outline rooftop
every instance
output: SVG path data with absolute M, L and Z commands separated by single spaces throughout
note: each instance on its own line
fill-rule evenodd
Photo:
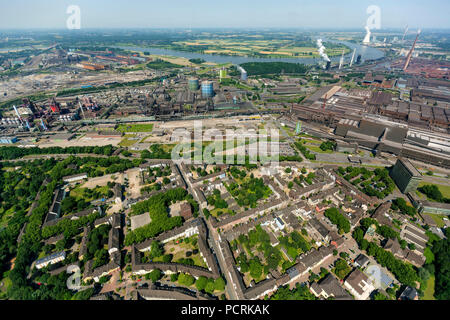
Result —
M 408 159 L 404 158 L 399 158 L 398 161 L 400 161 L 411 174 L 412 175 L 418 177 L 422 176 L 420 172 L 414 167 Z

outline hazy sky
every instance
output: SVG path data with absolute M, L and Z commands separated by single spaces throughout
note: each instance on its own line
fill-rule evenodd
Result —
M 450 28 L 450 0 L 295 0 L 132 0 L 0 0 L 0 29 L 31 28 L 65 28 L 68 16 L 66 12 L 68 5 L 78 5 L 81 10 L 81 28 L 162 28 L 242 27 L 293 28 L 356 28 L 363 27 L 367 19 L 366 8 L 370 5 L 378 5 L 381 9 L 381 28 L 404 27 L 407 23 L 412 28 Z

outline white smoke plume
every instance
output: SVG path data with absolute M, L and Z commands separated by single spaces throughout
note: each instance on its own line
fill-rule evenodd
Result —
M 327 62 L 331 61 L 328 56 L 325 52 L 326 48 L 324 46 L 322 42 L 322 39 L 318 39 L 317 42 L 318 51 L 321 57 Z

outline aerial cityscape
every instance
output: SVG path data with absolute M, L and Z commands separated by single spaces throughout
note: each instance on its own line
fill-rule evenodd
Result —
M 41 1 L 23 1 L 28 6 L 21 17 L 19 4 L 2 2 L 0 17 L 0 300 L 187 300 L 191 301 L 280 300 L 450 300 L 450 43 L 449 4 L 445 1 L 349 1 L 339 5 L 331 1 L 265 1 L 244 3 L 232 10 L 221 4 L 175 2 L 171 5 L 141 0 L 121 1 Z M 203 311 L 190 305 L 187 314 L 199 314 Z

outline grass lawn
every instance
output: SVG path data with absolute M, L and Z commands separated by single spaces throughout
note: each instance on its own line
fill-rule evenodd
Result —
M 288 136 L 292 137 L 294 136 L 294 132 L 288 127 L 284 126 L 282 127 L 284 131 L 288 134 Z
M 320 144 L 324 141 L 322 141 L 320 139 L 316 137 L 305 133 L 301 133 L 301 134 L 297 136 L 301 138 L 302 138 L 308 142 L 311 142 Z
M 426 290 L 425 289 L 423 300 L 435 300 L 434 296 L 435 286 L 435 276 L 432 275 L 427 281 Z
M 301 132 L 303 133 L 301 133 L 297 136 L 301 137 L 305 137 L 314 138 L 314 137 L 308 134 Z
M 429 216 L 435 221 L 439 228 L 443 228 L 445 225 L 445 223 L 443 219 L 443 216 L 441 215 L 429 213 L 423 213 Z
M 444 197 L 449 198 L 450 198 L 450 185 L 445 185 L 435 184 L 438 188 Z M 425 185 L 430 185 L 435 183 L 431 183 L 422 181 L 422 182 L 419 183 L 419 188 Z
M 221 211 L 222 211 L 222 215 L 224 214 L 233 215 L 232 211 L 230 209 L 226 208 L 224 209 L 216 208 L 210 211 L 211 215 L 212 215 L 217 218 L 219 216 L 218 212 Z
M 171 152 L 172 150 L 177 144 L 159 144 L 159 145 L 165 153 L 166 152 Z
M 118 126 L 117 130 L 121 132 L 152 132 L 154 125 L 154 124 L 122 124 Z
M 94 200 L 97 200 L 92 197 L 93 196 L 88 196 L 85 191 L 86 191 L 86 188 L 82 188 L 79 186 L 71 190 L 70 194 L 71 196 L 76 198 L 77 201 L 83 199 L 87 202 Z M 99 192 L 106 197 L 107 193 L 108 195 L 109 187 L 107 186 L 100 186 L 102 187 L 97 187 L 91 190 L 95 191 Z
M 204 268 L 208 268 L 206 263 L 200 254 L 200 252 L 196 254 L 192 254 L 190 257 L 186 257 L 186 252 L 191 250 L 191 252 L 195 249 L 199 250 L 198 245 L 199 244 L 193 245 L 192 242 L 194 239 L 198 239 L 198 236 L 193 236 L 188 239 L 192 240 L 188 243 L 184 241 L 180 243 L 175 242 L 182 239 L 176 239 L 169 242 L 164 245 L 164 250 L 165 254 L 169 254 L 169 253 L 173 254 L 172 262 L 177 263 L 175 262 L 181 258 L 191 258 L 194 262 L 195 266 L 203 267 Z M 158 262 L 163 262 L 163 256 L 153 259 L 153 261 Z
M 139 141 L 137 140 L 132 140 L 129 138 L 135 138 L 135 135 L 125 135 L 123 140 L 119 143 L 119 146 L 124 147 L 129 147 L 137 143 Z
M 306 144 L 305 146 L 312 151 L 319 153 L 325 153 L 330 154 L 334 152 L 332 150 L 328 150 L 324 151 L 318 146 L 314 145 L 310 145 Z

